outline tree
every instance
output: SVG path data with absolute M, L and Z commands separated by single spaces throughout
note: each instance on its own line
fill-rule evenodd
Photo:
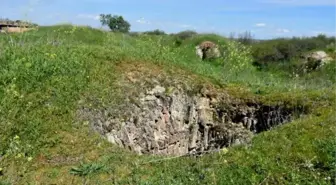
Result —
M 247 31 L 246 32 L 239 34 L 238 37 L 237 41 L 242 43 L 243 44 L 247 45 L 251 45 L 254 41 L 253 37 L 251 33 L 252 32 Z
M 130 24 L 121 16 L 108 14 L 100 14 L 100 21 L 103 26 L 107 26 L 112 30 L 110 31 L 117 32 L 121 32 L 125 33 L 129 32 L 130 28 Z

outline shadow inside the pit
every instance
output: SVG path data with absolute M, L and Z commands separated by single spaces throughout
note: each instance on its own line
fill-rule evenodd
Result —
M 209 133 L 209 147 L 205 150 L 217 150 L 226 147 L 230 147 L 236 145 L 245 144 L 249 144 L 251 140 L 250 139 L 249 134 L 255 135 L 267 131 L 271 130 L 276 127 L 291 122 L 296 119 L 303 115 L 308 113 L 309 111 L 306 107 L 302 106 L 291 107 L 278 105 L 274 106 L 268 105 L 258 105 L 254 104 L 249 106 L 248 108 L 237 108 L 233 110 L 229 111 L 226 109 L 217 109 L 218 120 L 222 120 L 222 123 L 216 124 L 210 128 Z M 204 127 L 199 127 L 201 133 L 203 128 Z

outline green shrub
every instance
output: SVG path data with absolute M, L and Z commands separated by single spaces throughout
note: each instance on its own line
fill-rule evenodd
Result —
M 224 44 L 220 45 L 222 50 L 223 50 L 223 57 L 224 59 L 222 61 L 223 64 L 228 63 L 232 64 L 234 68 L 241 69 L 246 67 L 251 66 L 252 62 L 251 47 L 245 45 L 239 42 L 233 41 L 228 41 Z
M 148 31 L 144 32 L 144 34 L 151 35 L 165 35 L 167 34 L 163 31 L 158 29 L 152 31 Z
M 259 65 L 262 65 L 269 62 L 280 61 L 282 61 L 284 57 L 282 53 L 280 53 L 280 52 L 275 45 L 271 43 L 266 43 L 268 44 L 265 44 L 257 46 L 253 46 L 252 55 L 255 63 Z
M 246 32 L 239 34 L 237 40 L 239 42 L 246 45 L 250 45 L 250 44 L 254 43 L 254 40 L 252 35 L 251 32 L 247 31 Z
M 326 52 L 329 56 L 330 57 L 334 59 L 336 59 L 336 47 L 335 43 L 336 41 L 332 42 L 326 46 L 325 50 Z
M 314 166 L 317 170 L 318 169 L 328 172 L 329 177 L 332 176 L 332 179 L 336 180 L 336 157 L 335 159 L 336 153 L 336 141 L 334 137 L 326 139 L 318 141 L 317 141 L 314 143 L 317 149 L 318 157 L 318 159 L 313 163 L 315 163 Z
M 198 34 L 197 33 L 197 32 L 190 30 L 185 30 L 187 31 L 182 31 L 176 34 L 174 34 L 177 39 L 184 40 L 188 39 Z
M 142 33 L 136 32 L 129 32 L 128 35 L 135 37 L 140 35 Z
M 82 163 L 77 167 L 72 167 L 70 171 L 71 174 L 81 176 L 87 176 L 92 174 L 97 173 L 100 171 L 104 170 L 105 166 L 101 164 L 97 163 L 90 163 L 84 164 L 86 163 Z
M 174 34 L 171 34 L 171 35 L 174 39 L 174 46 L 177 46 L 178 47 L 182 45 L 182 44 L 185 40 L 193 38 L 196 34 L 197 36 L 197 32 L 189 30 L 185 30 L 187 31 L 182 31 L 178 33 Z
M 253 49 L 252 53 L 255 65 L 260 67 L 264 67 L 275 62 L 286 62 L 297 61 L 301 57 L 307 52 L 315 50 L 328 50 L 332 50 L 333 44 L 335 37 L 327 37 L 323 35 L 320 35 L 315 37 L 303 38 L 294 37 L 290 39 L 281 38 L 270 40 L 258 42 L 253 44 Z

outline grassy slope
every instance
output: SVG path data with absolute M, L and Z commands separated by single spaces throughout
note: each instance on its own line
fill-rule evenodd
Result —
M 39 31 L 16 35 L 0 35 L 0 127 L 0 155 L 5 155 L 0 158 L 0 184 L 79 184 L 85 182 L 89 184 L 110 184 L 115 183 L 126 184 L 214 184 L 328 184 L 327 177 L 334 178 L 335 166 L 334 112 L 335 98 L 335 80 L 329 76 L 335 75 L 334 65 L 307 77 L 289 78 L 276 73 L 259 72 L 250 67 L 233 70 L 233 66 L 240 63 L 220 65 L 200 62 L 194 54 L 192 44 L 201 38 L 190 41 L 178 48 L 174 48 L 170 37 L 136 37 L 107 33 L 87 28 L 66 26 L 42 27 Z M 192 75 L 201 82 L 212 83 L 224 88 L 235 96 L 258 98 L 264 101 L 276 102 L 282 100 L 293 102 L 303 102 L 311 105 L 314 109 L 313 114 L 282 127 L 255 137 L 250 148 L 238 147 L 230 149 L 228 153 L 214 154 L 198 158 L 179 158 L 147 163 L 160 157 L 139 156 L 110 145 L 89 129 L 87 123 L 76 122 L 74 118 L 76 109 L 79 104 L 93 103 L 89 106 L 115 106 L 122 100 L 123 91 L 119 86 L 121 77 L 129 70 L 138 70 L 141 75 L 155 71 L 159 74 L 165 73 L 175 78 Z M 74 166 L 80 168 L 76 171 L 69 171 Z M 139 63 L 144 66 L 141 70 L 136 67 Z

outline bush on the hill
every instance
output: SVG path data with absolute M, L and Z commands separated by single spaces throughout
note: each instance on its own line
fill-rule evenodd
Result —
M 144 34 L 151 35 L 165 35 L 167 34 L 163 31 L 158 29 L 156 29 L 152 31 L 148 31 L 144 32 Z
M 336 59 L 336 48 L 335 44 L 336 40 L 335 40 L 329 44 L 325 47 L 325 50 L 326 52 L 329 56 L 330 57 L 334 59 Z
M 222 51 L 223 49 L 223 57 L 222 64 L 224 65 L 228 65 L 232 66 L 233 69 L 238 71 L 244 69 L 250 68 L 253 60 L 252 58 L 251 51 L 251 47 L 235 41 L 228 41 L 224 44 L 220 45 L 221 49 Z
M 183 41 L 189 39 L 198 34 L 197 32 L 190 30 L 186 30 L 175 34 L 172 34 L 172 35 L 174 38 L 174 44 L 175 46 L 179 46 L 182 45 Z
M 130 36 L 134 36 L 135 37 L 140 35 L 142 33 L 136 32 L 129 32 L 128 35 Z
M 257 43 L 253 44 L 253 52 L 254 63 L 258 66 L 266 66 L 273 63 L 278 62 L 287 62 L 294 61 L 303 56 L 307 52 L 314 50 L 332 50 L 332 45 L 335 41 L 335 37 L 328 37 L 324 35 L 319 35 L 315 37 L 304 38 L 300 38 L 294 37 L 290 39 L 284 39 L 282 38 L 264 41 Z
M 182 31 L 174 35 L 178 38 L 178 39 L 185 40 L 194 36 L 197 35 L 197 32 L 190 30 L 184 30 L 186 31 Z
M 247 31 L 246 32 L 239 34 L 237 40 L 239 42 L 246 45 L 250 45 L 250 44 L 254 43 L 254 40 L 252 35 L 251 32 Z

